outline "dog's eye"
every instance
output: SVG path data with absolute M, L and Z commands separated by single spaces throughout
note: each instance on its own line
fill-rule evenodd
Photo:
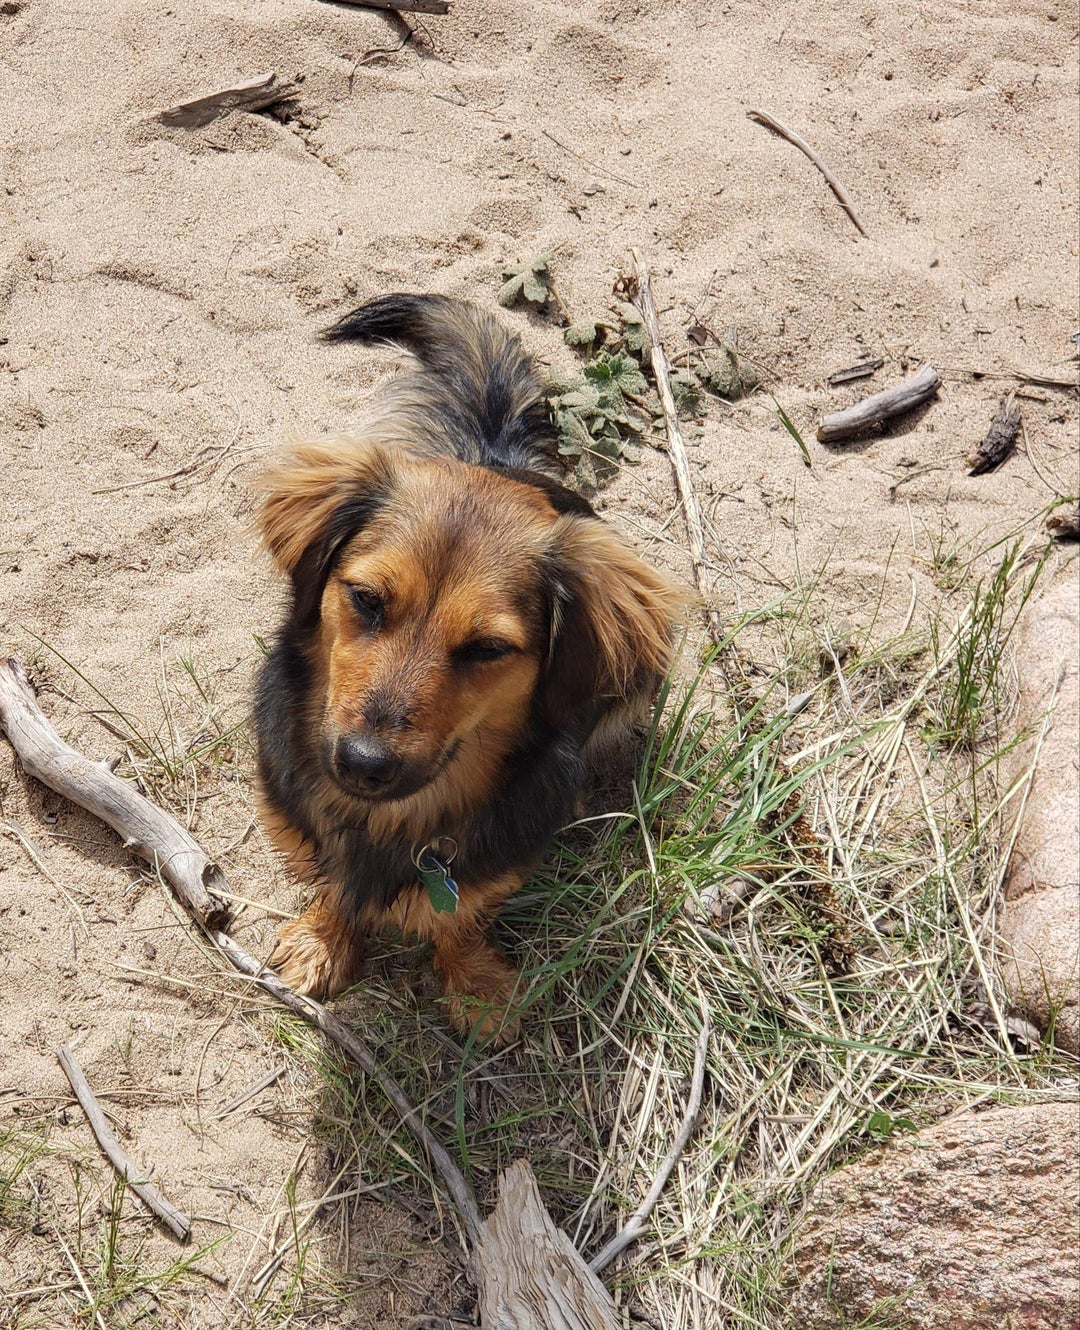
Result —
M 375 628 L 381 625 L 385 612 L 384 601 L 375 593 L 363 588 L 352 586 L 350 590 L 352 602 L 359 616 L 366 626 Z
M 459 663 L 468 665 L 493 661 L 507 655 L 517 649 L 508 643 L 495 640 L 482 639 L 466 643 L 457 648 L 454 654 Z

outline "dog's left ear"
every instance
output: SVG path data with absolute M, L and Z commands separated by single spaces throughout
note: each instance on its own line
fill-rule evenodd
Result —
M 550 721 L 563 726 L 579 719 L 590 725 L 605 703 L 645 701 L 672 665 L 676 626 L 686 609 L 688 595 L 632 552 L 612 529 L 594 517 L 563 516 L 554 526 L 550 551 L 551 638 L 548 663 L 540 685 Z

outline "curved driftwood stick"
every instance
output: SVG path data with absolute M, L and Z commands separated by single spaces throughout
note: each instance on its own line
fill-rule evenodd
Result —
M 62 1047 L 57 1055 L 77 1100 L 83 1109 L 99 1144 L 113 1166 L 127 1184 L 181 1242 L 186 1242 L 190 1234 L 191 1220 L 170 1203 L 153 1185 L 143 1179 L 144 1171 L 137 1168 L 123 1149 L 108 1123 L 98 1101 L 94 1095 L 74 1054 L 66 1047 Z
M 104 766 L 91 761 L 63 741 L 41 711 L 21 665 L 14 659 L 0 661 L 0 722 L 28 774 L 98 817 L 124 838 L 124 845 L 149 863 L 167 881 L 185 907 L 205 930 L 228 926 L 229 908 L 220 893 L 228 893 L 225 876 L 183 827 Z
M 855 436 L 877 424 L 906 413 L 933 397 L 941 385 L 941 379 L 935 368 L 927 362 L 911 377 L 895 387 L 869 397 L 849 408 L 823 417 L 816 433 L 820 442 L 834 442 Z

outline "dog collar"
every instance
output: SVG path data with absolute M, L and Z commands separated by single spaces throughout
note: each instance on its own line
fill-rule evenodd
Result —
M 453 847 L 447 855 L 441 852 L 442 840 L 430 843 L 413 851 L 413 861 L 419 880 L 426 890 L 433 910 L 438 914 L 444 913 L 453 914 L 457 912 L 460 890 L 458 884 L 450 874 L 450 865 L 456 853 L 456 844 L 451 840 L 449 844 Z

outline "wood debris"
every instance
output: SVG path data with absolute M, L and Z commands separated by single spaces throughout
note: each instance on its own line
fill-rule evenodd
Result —
M 200 129 L 222 115 L 235 110 L 257 111 L 295 95 L 298 90 L 296 83 L 278 82 L 277 74 L 272 72 L 236 85 L 177 104 L 159 113 L 157 119 L 163 124 L 173 128 Z
M 1013 452 L 1021 421 L 1021 414 L 1014 393 L 1009 393 L 1002 400 L 985 437 L 968 460 L 970 477 L 983 474 L 996 468 Z
M 817 439 L 822 442 L 835 442 L 856 436 L 875 426 L 908 412 L 931 399 L 937 392 L 942 382 L 936 369 L 927 363 L 922 365 L 915 374 L 900 384 L 867 398 L 845 410 L 823 417 L 817 432 Z

